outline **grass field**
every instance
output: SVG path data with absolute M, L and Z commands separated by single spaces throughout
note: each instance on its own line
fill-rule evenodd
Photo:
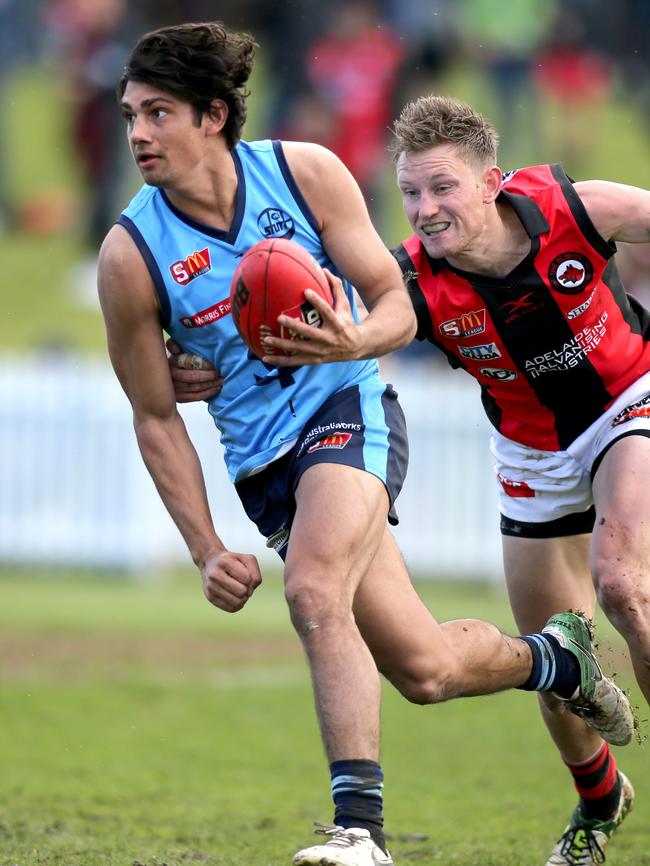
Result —
M 326 768 L 316 725 L 307 670 L 285 612 L 279 578 L 270 576 L 247 608 L 235 617 L 220 613 L 204 601 L 193 573 L 134 583 L 115 577 L 8 574 L 0 575 L 0 761 L 2 784 L 0 807 L 0 866 L 184 866 L 286 866 L 297 848 L 309 842 L 312 821 L 331 821 Z M 540 866 L 561 829 L 575 799 L 571 786 L 543 730 L 532 695 L 516 692 L 422 708 L 409 705 L 386 685 L 383 715 L 387 827 L 396 864 L 467 866 Z M 609 851 L 612 866 L 650 865 L 650 760 L 645 745 L 636 743 L 616 753 L 637 787 L 638 805 Z M 477 614 L 510 631 L 514 628 L 500 587 L 425 583 L 419 590 L 441 619 Z M 608 670 L 616 669 L 624 686 L 632 683 L 625 659 L 609 628 L 600 633 Z

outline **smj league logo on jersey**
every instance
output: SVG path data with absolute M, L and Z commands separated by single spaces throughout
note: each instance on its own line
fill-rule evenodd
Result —
M 295 226 L 294 221 L 291 215 L 279 208 L 267 208 L 262 211 L 258 217 L 257 222 L 258 229 L 265 239 L 270 239 L 282 237 L 290 239 L 295 234 Z
M 502 356 L 496 344 L 493 342 L 491 343 L 472 346 L 459 346 L 459 352 L 462 357 L 472 360 L 479 361 L 484 361 L 493 360 Z
M 474 310 L 476 311 L 465 312 L 456 318 L 444 322 L 439 325 L 439 329 L 442 335 L 452 338 L 462 338 L 474 336 L 485 331 L 485 327 L 486 309 Z
M 183 260 L 179 260 L 170 265 L 169 269 L 172 276 L 175 281 L 183 287 L 192 280 L 210 271 L 211 269 L 211 262 L 209 249 L 207 247 L 200 251 L 195 251 Z
M 348 432 L 336 431 L 322 438 L 307 448 L 307 453 L 311 453 L 317 450 L 324 449 L 342 449 L 347 445 L 353 435 Z
M 548 273 L 548 277 L 552 287 L 558 291 L 567 294 L 576 294 L 584 290 L 593 277 L 593 268 L 589 260 L 581 253 L 569 252 L 557 256 L 551 263 Z

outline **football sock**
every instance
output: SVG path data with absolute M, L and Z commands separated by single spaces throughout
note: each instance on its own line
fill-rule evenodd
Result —
M 344 828 L 357 827 L 367 829 L 375 843 L 385 852 L 386 848 L 383 830 L 383 773 L 379 764 L 369 760 L 342 760 L 333 762 L 330 766 L 332 795 L 335 807 L 334 824 Z
M 558 640 L 552 635 L 539 633 L 520 637 L 530 646 L 532 657 L 532 670 L 528 680 L 518 688 L 525 690 L 538 691 L 550 691 L 565 699 L 571 698 L 581 683 L 580 665 L 576 657 L 568 650 L 562 647 Z
M 615 759 L 611 753 L 608 744 L 604 742 L 595 755 L 586 761 L 579 763 L 572 763 L 564 759 L 565 763 L 572 775 L 576 789 L 581 799 L 581 811 L 585 818 L 603 820 L 610 819 L 617 809 L 620 796 L 621 781 L 617 773 L 617 767 Z

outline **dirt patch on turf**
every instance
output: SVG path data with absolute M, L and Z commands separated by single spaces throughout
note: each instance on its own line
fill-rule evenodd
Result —
M 245 678 L 251 671 L 271 667 L 276 669 L 300 668 L 302 651 L 298 638 L 293 636 L 216 639 L 205 636 L 106 635 L 47 635 L 19 632 L 0 635 L 0 679 L 6 681 L 39 680 L 75 682 L 105 680 L 120 680 L 143 674 L 163 679 L 210 680 Z

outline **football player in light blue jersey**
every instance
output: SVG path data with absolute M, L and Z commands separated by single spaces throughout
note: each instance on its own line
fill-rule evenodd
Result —
M 383 834 L 382 798 L 383 776 L 379 762 L 380 669 L 412 702 L 429 703 L 517 686 L 587 698 L 602 679 L 592 654 L 562 647 L 562 629 L 556 624 L 544 634 L 512 639 L 488 623 L 468 619 L 440 626 L 417 597 L 386 522 L 396 522 L 394 506 L 407 466 L 405 425 L 394 391 L 380 380 L 374 358 L 409 343 L 415 332 L 414 314 L 397 265 L 372 227 L 358 186 L 339 160 L 325 148 L 303 143 L 240 143 L 255 44 L 248 34 L 232 33 L 218 23 L 171 26 L 142 36 L 132 52 L 118 88 L 129 144 L 146 184 L 108 234 L 99 257 L 99 289 L 111 361 L 133 408 L 134 426 L 143 458 L 202 575 L 205 597 L 220 610 L 237 612 L 246 604 L 262 580 L 256 557 L 226 549 L 211 520 L 201 467 L 177 409 L 162 328 L 175 338 L 185 356 L 203 355 L 223 373 L 223 389 L 211 399 L 211 411 L 224 439 L 229 467 L 246 512 L 284 559 L 286 601 L 311 669 L 317 711 L 330 768 L 336 822 L 323 842 L 296 853 L 295 866 L 391 866 Z M 259 232 L 287 232 L 348 281 L 329 275 L 335 301 L 333 312 L 322 303 L 323 328 L 301 327 L 300 354 L 272 366 L 249 354 L 234 327 L 225 301 L 237 258 L 260 237 Z M 361 323 L 356 317 L 347 286 L 356 286 L 369 313 Z M 269 337 L 269 351 L 283 344 Z

